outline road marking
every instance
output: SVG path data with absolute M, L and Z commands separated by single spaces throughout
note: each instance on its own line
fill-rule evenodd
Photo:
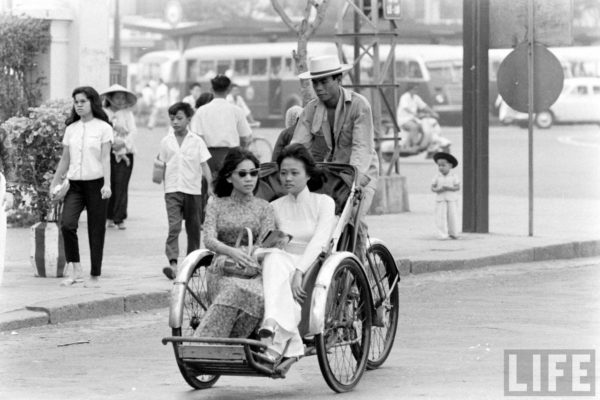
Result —
M 574 136 L 560 136 L 556 139 L 561 143 L 562 143 L 570 145 L 582 147 L 595 148 L 600 149 L 600 143 L 596 143 L 583 141 L 579 136 L 579 138 Z

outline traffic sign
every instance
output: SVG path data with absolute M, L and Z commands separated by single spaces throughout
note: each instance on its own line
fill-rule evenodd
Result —
M 518 111 L 528 113 L 528 43 L 521 43 L 503 61 L 500 65 L 497 74 L 497 81 L 498 91 L 506 103 L 512 108 Z M 534 46 L 533 59 L 534 70 L 533 77 L 534 85 L 533 108 L 535 112 L 545 111 L 554 103 L 562 91 L 564 80 L 564 75 L 562 67 L 558 59 L 545 46 L 536 43 Z

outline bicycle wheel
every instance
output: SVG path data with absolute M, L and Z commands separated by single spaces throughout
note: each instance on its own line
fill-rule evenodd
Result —
M 319 364 L 322 374 L 330 388 L 337 392 L 346 392 L 350 390 L 358 383 L 364 372 L 367 361 L 371 332 L 371 313 L 369 289 L 366 277 L 357 262 L 350 258 L 346 258 L 336 268 L 328 289 L 325 310 L 325 317 L 324 332 L 316 336 L 316 347 Z
M 261 164 L 263 163 L 270 162 L 273 150 L 272 146 L 267 140 L 263 138 L 258 137 L 253 139 L 249 147 L 249 149 L 259 160 Z
M 189 337 L 193 336 L 208 306 L 207 286 L 205 274 L 206 268 L 202 265 L 196 265 L 191 275 L 186 282 L 186 291 L 184 297 L 182 323 L 180 328 L 172 328 L 172 336 L 176 336 Z M 180 358 L 178 349 L 182 344 L 177 342 L 173 342 L 173 347 L 177 364 L 181 374 L 186 382 L 195 389 L 204 389 L 212 387 L 218 380 L 221 375 L 210 375 L 200 374 L 186 366 L 185 362 Z
M 367 273 L 373 299 L 375 309 L 380 307 L 380 312 L 377 316 L 378 324 L 371 327 L 371 340 L 367 365 L 367 369 L 371 370 L 380 367 L 388 357 L 392 349 L 397 329 L 399 313 L 399 299 L 398 284 L 399 278 L 394 259 L 386 246 L 380 243 L 375 243 L 369 247 L 367 251 L 369 260 L 369 264 L 367 267 Z

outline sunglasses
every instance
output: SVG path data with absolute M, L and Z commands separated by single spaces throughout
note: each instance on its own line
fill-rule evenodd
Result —
M 234 171 L 232 172 L 236 174 L 241 178 L 245 178 L 248 174 L 252 177 L 257 177 L 259 172 L 259 170 L 257 167 L 256 169 L 248 170 L 242 170 Z

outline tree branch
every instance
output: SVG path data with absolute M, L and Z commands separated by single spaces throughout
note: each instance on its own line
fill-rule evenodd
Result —
M 315 20 L 309 25 L 308 30 L 308 34 L 310 38 L 323 22 L 329 4 L 329 0 L 323 0 L 320 6 L 315 5 L 316 13 Z
M 271 3 L 274 9 L 281 18 L 285 25 L 287 25 L 290 29 L 291 30 L 297 33 L 299 32 L 299 27 L 295 24 L 293 22 L 289 16 L 287 14 L 281 5 L 278 0 L 271 0 Z

